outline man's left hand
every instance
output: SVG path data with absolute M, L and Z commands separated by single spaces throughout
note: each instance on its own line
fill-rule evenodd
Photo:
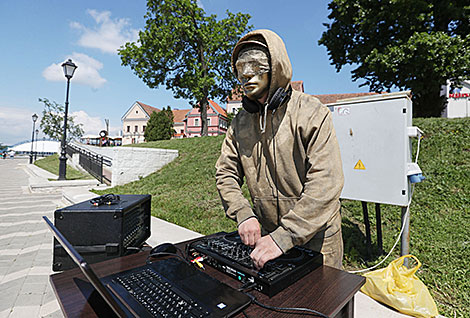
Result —
M 275 242 L 273 240 L 269 234 L 260 238 L 256 243 L 255 248 L 250 255 L 253 260 L 254 264 L 257 269 L 261 269 L 265 264 L 265 263 L 282 255 L 282 252 Z

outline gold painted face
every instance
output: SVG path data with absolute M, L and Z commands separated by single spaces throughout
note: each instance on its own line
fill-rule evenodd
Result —
M 262 50 L 252 49 L 242 52 L 239 56 L 235 65 L 237 70 L 238 78 L 243 87 L 246 96 L 252 100 L 257 100 L 262 98 L 268 92 L 269 84 L 269 74 L 270 70 L 268 57 Z

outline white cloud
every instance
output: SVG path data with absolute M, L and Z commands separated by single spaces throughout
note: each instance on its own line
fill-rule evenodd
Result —
M 89 9 L 87 12 L 96 22 L 96 26 L 92 27 L 87 27 L 78 22 L 71 22 L 69 27 L 81 31 L 81 36 L 77 43 L 84 47 L 98 49 L 105 53 L 112 53 L 116 54 L 119 47 L 127 42 L 136 41 L 138 37 L 138 30 L 130 27 L 129 19 L 121 18 L 111 19 L 111 12 L 109 11 L 98 12 L 98 11 Z
M 33 124 L 32 119 L 33 111 L 19 107 L 0 106 L 0 143 L 6 144 L 10 145 L 18 142 L 31 139 L 32 129 Z M 39 117 L 35 124 L 35 128 L 40 130 L 39 125 L 41 117 L 40 119 Z M 41 113 L 35 112 L 40 118 Z
M 99 72 L 103 67 L 102 63 L 87 55 L 82 53 L 77 53 L 75 52 L 71 55 L 66 57 L 66 59 L 72 59 L 73 61 L 78 67 L 75 72 L 72 81 L 75 83 L 79 83 L 97 89 L 103 85 L 108 81 L 102 77 Z M 65 77 L 61 66 L 62 62 L 55 64 L 54 63 L 47 67 L 43 72 L 43 76 L 46 80 L 51 81 L 65 81 Z
M 74 117 L 74 122 L 77 124 L 82 124 L 83 126 L 84 134 L 86 135 L 90 134 L 91 135 L 98 135 L 100 131 L 106 129 L 106 125 L 103 118 L 97 117 L 92 117 L 82 110 L 77 111 L 70 114 Z M 109 134 L 112 136 L 118 135 L 121 129 L 121 126 L 110 126 L 110 130 Z

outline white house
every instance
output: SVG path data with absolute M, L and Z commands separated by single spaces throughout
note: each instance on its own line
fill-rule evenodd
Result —
M 450 83 L 443 87 L 442 93 L 444 93 L 447 98 L 447 106 L 442 113 L 442 117 L 450 118 L 469 117 L 470 115 L 470 81 L 464 81 L 461 88 L 451 89 Z

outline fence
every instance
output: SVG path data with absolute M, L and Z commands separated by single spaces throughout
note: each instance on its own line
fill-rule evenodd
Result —
M 67 155 L 71 157 L 75 154 L 79 153 L 79 165 L 94 177 L 102 183 L 104 181 L 109 184 L 111 183 L 111 179 L 104 173 L 104 166 L 111 167 L 112 165 L 112 159 L 108 157 L 100 155 L 73 145 L 74 144 L 67 144 Z

